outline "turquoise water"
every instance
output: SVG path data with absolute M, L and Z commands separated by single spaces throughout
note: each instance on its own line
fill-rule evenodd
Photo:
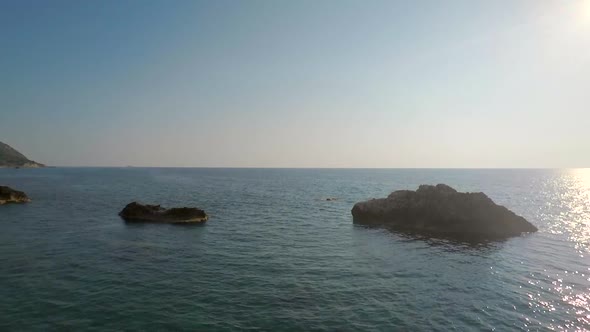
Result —
M 28 205 L 0 205 L 0 330 L 188 330 L 211 331 L 250 330 L 283 331 L 318 330 L 330 331 L 455 330 L 560 330 L 590 329 L 590 170 L 345 170 L 102 168 L 59 168 L 51 169 L 0 169 L 0 183 L 25 191 L 34 201 Z M 383 196 L 396 189 L 415 189 L 418 184 L 443 182 L 463 191 L 482 191 L 535 224 L 540 232 L 504 241 L 477 245 L 415 237 L 352 225 L 350 210 L 356 201 Z M 205 227 L 152 224 L 125 224 L 116 214 L 128 203 L 135 200 L 167 206 L 191 205 L 205 209 L 211 218 Z M 337 197 L 337 201 L 324 201 L 328 197 Z

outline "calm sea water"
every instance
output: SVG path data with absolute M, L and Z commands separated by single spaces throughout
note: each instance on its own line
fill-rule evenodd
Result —
M 361 170 L 98 168 L 59 168 L 51 169 L 0 169 L 0 183 L 25 191 L 33 200 L 31 204 L 0 206 L 0 330 L 180 330 L 219 331 L 242 330 L 292 331 L 306 330 L 343 331 L 442 330 L 563 330 L 590 329 L 590 170 Z M 496 201 L 528 219 L 540 229 L 538 233 L 498 242 L 473 245 L 434 239 L 410 237 L 383 230 L 353 226 L 350 211 L 356 201 L 385 196 L 396 189 L 413 189 L 420 184 L 446 183 L 462 191 L 483 191 Z M 204 227 L 151 224 L 125 224 L 116 214 L 128 203 L 135 200 L 167 206 L 195 206 L 205 209 L 212 218 Z M 328 197 L 337 197 L 337 201 L 324 201 Z

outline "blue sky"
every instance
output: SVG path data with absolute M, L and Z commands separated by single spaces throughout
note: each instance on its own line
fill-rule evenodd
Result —
M 278 167 L 590 167 L 590 10 L 589 0 L 555 1 L 458 1 L 46 1 L 0 0 L 0 140 L 11 145 L 35 160 L 52 165 Z

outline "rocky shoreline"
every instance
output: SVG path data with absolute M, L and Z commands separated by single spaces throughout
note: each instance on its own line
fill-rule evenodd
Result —
M 22 154 L 7 144 L 0 142 L 0 168 L 39 168 L 46 167 L 46 165 L 32 161 Z

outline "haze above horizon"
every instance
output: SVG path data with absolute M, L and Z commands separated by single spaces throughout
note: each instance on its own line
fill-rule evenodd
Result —
M 238 1 L 28 1 L 5 0 L 0 3 L 0 139 L 35 161 L 58 166 L 111 166 L 353 168 L 553 168 L 590 166 L 590 99 L 590 0 L 556 1 L 519 0 L 477 1 Z

